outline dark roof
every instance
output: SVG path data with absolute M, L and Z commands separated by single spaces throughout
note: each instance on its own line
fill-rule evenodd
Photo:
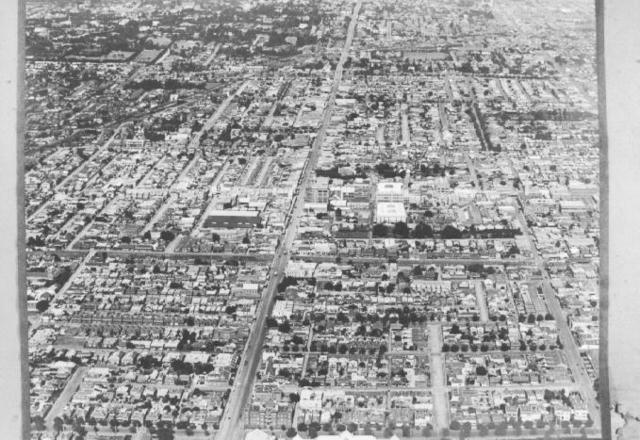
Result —
M 259 225 L 260 221 L 259 215 L 252 215 L 240 216 L 236 215 L 232 216 L 218 215 L 210 215 L 205 221 L 203 226 L 206 228 L 251 228 Z

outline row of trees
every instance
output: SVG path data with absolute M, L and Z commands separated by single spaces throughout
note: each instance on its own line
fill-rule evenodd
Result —
M 432 227 L 423 223 L 420 223 L 411 231 L 405 222 L 398 222 L 391 228 L 384 224 L 375 224 L 372 229 L 372 236 L 378 238 L 385 238 L 391 236 L 399 238 L 408 238 L 411 236 L 414 238 L 429 238 L 435 236 Z
M 530 434 L 535 435 L 538 429 L 540 430 L 548 428 L 545 434 L 545 439 L 555 433 L 556 425 L 547 423 L 541 419 L 535 422 L 531 421 L 522 422 L 513 418 L 508 422 L 504 422 L 497 424 L 491 421 L 488 425 L 480 424 L 477 425 L 476 430 L 481 437 L 485 437 L 489 435 L 490 430 L 493 430 L 496 436 L 506 436 L 509 429 L 512 428 L 515 434 L 519 436 L 523 434 L 523 428 L 529 430 Z M 570 421 L 561 421 L 558 426 L 563 428 L 565 434 L 571 433 L 570 427 L 578 428 L 582 427 L 581 434 L 585 434 L 584 428 L 592 427 L 594 423 L 590 419 L 584 422 L 575 419 Z M 449 427 L 451 431 L 459 432 L 459 438 L 466 438 L 471 436 L 472 427 L 469 422 L 461 423 L 457 420 L 453 420 Z
M 437 232 L 429 225 L 422 222 L 418 223 L 412 231 L 405 222 L 398 222 L 390 229 L 387 225 L 378 223 L 373 226 L 372 231 L 373 237 L 382 238 L 393 236 L 397 238 L 415 238 L 419 239 L 428 238 L 432 238 L 437 235 L 444 239 L 458 239 L 463 237 L 463 232 L 457 228 L 451 225 L 445 226 L 441 231 Z
M 65 414 L 63 417 L 55 417 L 53 420 L 53 430 L 57 433 L 63 432 L 64 425 L 71 425 L 71 428 L 75 435 L 74 439 L 83 440 L 87 437 L 88 431 L 84 424 L 91 426 L 96 433 L 100 431 L 99 426 L 109 427 L 112 432 L 118 432 L 120 427 L 127 428 L 129 433 L 134 434 L 142 427 L 141 423 L 137 421 L 123 421 L 121 422 L 114 418 L 97 421 L 94 417 L 85 421 L 81 418 L 72 419 Z M 174 439 L 174 423 L 161 420 L 154 424 L 152 421 L 148 420 L 144 424 L 151 434 L 155 434 L 158 440 L 172 440 Z M 31 419 L 36 431 L 41 431 L 47 429 L 44 420 L 41 416 L 36 416 Z M 178 422 L 175 427 L 179 429 L 185 429 L 187 435 L 193 435 L 195 426 L 186 422 Z M 205 422 L 201 428 L 208 434 L 208 426 Z M 131 435 L 127 434 L 122 437 L 125 439 L 132 439 Z
M 385 426 L 378 424 L 368 423 L 363 426 L 353 422 L 345 423 L 340 423 L 340 417 L 335 417 L 333 421 L 322 424 L 315 422 L 308 424 L 304 423 L 299 423 L 297 427 L 297 431 L 293 428 L 289 428 L 286 433 L 289 438 L 293 438 L 295 435 L 294 431 L 298 432 L 307 433 L 310 438 L 316 438 L 321 431 L 331 434 L 337 432 L 339 433 L 347 431 L 353 434 L 357 433 L 360 428 L 365 435 L 374 435 L 375 432 L 381 432 L 384 438 L 391 438 L 395 433 L 395 429 L 400 429 L 403 437 L 407 438 L 412 436 L 412 430 L 408 425 L 396 426 L 395 422 L 390 422 Z M 421 430 L 422 436 L 429 437 L 432 433 L 432 427 L 429 425 Z M 288 436 L 293 433 L 293 437 Z
M 149 91 L 157 89 L 171 90 L 184 89 L 203 89 L 205 85 L 204 83 L 196 83 L 185 81 L 180 81 L 173 79 L 166 79 L 165 81 L 161 81 L 153 79 L 145 79 L 140 81 L 132 81 L 124 85 L 124 89 L 141 89 L 145 91 Z
M 346 323 L 351 322 L 360 324 L 365 326 L 368 324 L 373 326 L 372 332 L 378 327 L 387 330 L 390 324 L 399 323 L 406 327 L 410 324 L 425 323 L 428 319 L 428 314 L 427 310 L 420 310 L 414 307 L 405 306 L 403 307 L 390 307 L 385 310 L 382 316 L 376 313 L 362 313 L 358 311 L 348 314 L 342 312 L 337 315 L 336 321 Z M 307 318 L 318 324 L 324 324 L 327 318 L 325 314 L 316 312 L 312 314 Z M 436 320 L 434 315 L 431 320 Z M 308 325 L 308 323 L 303 322 L 303 325 Z
M 421 221 L 411 230 L 405 222 L 397 222 L 392 227 L 379 223 L 374 225 L 372 229 L 372 235 L 376 238 L 384 238 L 392 236 L 396 238 L 412 238 L 421 239 L 438 237 L 442 239 L 457 239 L 477 237 L 485 238 L 512 238 L 517 235 L 521 234 L 521 230 L 508 228 L 479 230 L 473 226 L 469 228 L 460 229 L 452 225 L 447 225 L 439 231 L 435 231 L 431 226 Z
M 279 323 L 276 319 L 272 317 L 268 317 L 266 320 L 266 324 L 267 328 L 278 328 L 278 330 L 282 333 L 289 333 L 291 330 L 291 326 L 288 320 L 285 319 L 283 322 Z

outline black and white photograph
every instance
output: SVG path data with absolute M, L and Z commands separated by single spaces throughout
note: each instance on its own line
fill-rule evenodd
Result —
M 25 440 L 275 440 L 640 439 L 640 350 L 622 341 L 638 340 L 631 313 L 620 319 L 608 315 L 608 304 L 637 313 L 640 293 L 631 278 L 623 289 L 611 287 L 608 242 L 608 160 L 615 155 L 605 127 L 603 4 L 587 0 L 25 0 L 18 29 L 21 46 L 18 63 L 17 159 L 10 157 L 7 173 L 17 173 L 18 227 L 16 300 L 2 303 L 22 324 L 6 337 L 22 346 L 16 382 L 22 391 L 20 415 Z M 619 365 L 616 393 L 611 393 L 609 364 Z M 631 64 L 640 65 L 640 47 L 625 46 Z M 609 347 L 636 355 L 612 361 Z M 629 324 L 614 339 L 609 321 Z M 640 234 L 634 230 L 624 243 L 631 248 Z

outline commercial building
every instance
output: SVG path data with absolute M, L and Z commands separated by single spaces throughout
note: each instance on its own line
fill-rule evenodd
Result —
M 204 223 L 203 228 L 207 229 L 226 228 L 252 228 L 260 225 L 260 214 L 258 211 L 244 210 L 214 210 L 209 212 L 208 216 Z
M 381 202 L 377 204 L 376 211 L 376 217 L 375 219 L 377 223 L 389 223 L 406 222 L 407 216 L 405 208 L 403 203 L 397 202 Z
M 404 202 L 407 197 L 407 193 L 403 187 L 403 182 L 381 182 L 377 184 L 376 199 L 377 202 Z

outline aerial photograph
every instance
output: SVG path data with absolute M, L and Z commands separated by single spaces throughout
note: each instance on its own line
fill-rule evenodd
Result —
M 586 0 L 26 0 L 24 31 L 24 239 L 28 353 L 30 439 L 35 440 L 157 440 L 596 439 L 609 438 L 602 430 L 599 381 L 600 189 L 595 6 Z

